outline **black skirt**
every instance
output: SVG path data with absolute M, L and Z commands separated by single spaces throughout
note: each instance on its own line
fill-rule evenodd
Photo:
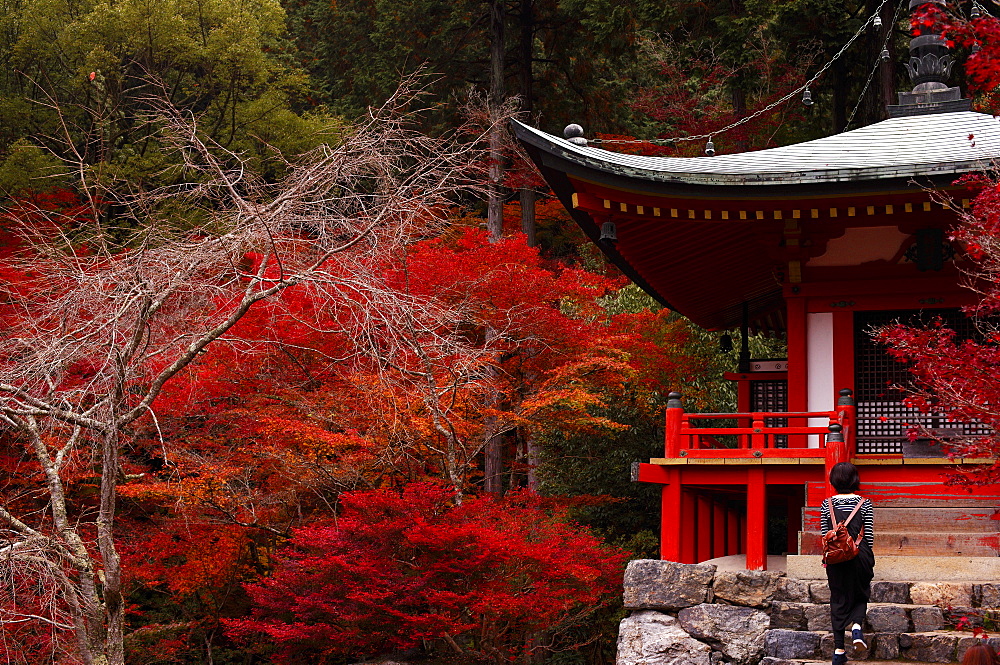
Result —
M 831 623 L 836 639 L 839 633 L 842 640 L 844 630 L 856 623 L 863 626 L 871 591 L 871 584 L 874 574 L 874 554 L 863 545 L 859 550 L 858 556 L 849 561 L 828 565 L 826 570 L 831 596 Z

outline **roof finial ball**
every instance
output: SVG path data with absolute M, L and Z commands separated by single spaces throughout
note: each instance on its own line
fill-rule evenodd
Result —
M 574 123 L 566 126 L 564 130 L 564 135 L 567 140 L 574 145 L 585 146 L 588 144 L 587 139 L 583 137 L 584 131 L 581 125 Z

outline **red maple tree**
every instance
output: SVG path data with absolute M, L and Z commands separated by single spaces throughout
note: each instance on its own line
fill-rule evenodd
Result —
M 342 510 L 336 521 L 297 529 L 289 546 L 277 554 L 273 576 L 248 587 L 255 604 L 252 618 L 229 621 L 230 633 L 246 641 L 276 644 L 275 661 L 283 663 L 320 662 L 336 656 L 369 656 L 437 641 L 464 661 L 512 662 L 531 648 L 544 649 L 545 643 L 533 643 L 530 638 L 543 629 L 550 640 L 617 595 L 626 554 L 601 544 L 596 538 L 566 521 L 563 511 L 531 494 L 517 493 L 504 498 L 478 497 L 455 503 L 455 492 L 427 483 L 410 485 L 403 489 L 348 493 L 341 497 Z
M 952 206 L 959 218 L 948 239 L 960 253 L 959 265 L 965 273 L 967 286 L 977 293 L 977 302 L 963 310 L 974 321 L 976 332 L 971 338 L 960 336 L 939 319 L 922 326 L 899 324 L 879 330 L 876 339 L 888 345 L 891 355 L 911 366 L 913 378 L 905 403 L 922 411 L 943 414 L 954 421 L 978 424 L 977 430 L 993 432 L 989 434 L 951 434 L 943 437 L 940 432 L 912 427 L 910 437 L 925 437 L 938 442 L 952 458 L 974 458 L 993 460 L 992 464 L 974 467 L 971 472 L 956 472 L 950 480 L 962 484 L 991 484 L 1000 480 L 1000 394 L 1000 330 L 996 318 L 1000 310 L 1000 179 L 995 172 L 968 175 L 958 181 L 976 192 L 970 209 Z M 927 5 L 911 20 L 914 36 L 930 31 L 941 34 L 949 47 L 968 49 L 965 69 L 970 89 L 977 93 L 980 106 L 985 110 L 996 109 L 995 91 L 1000 83 L 1000 21 L 987 13 L 969 20 L 935 5 Z M 969 135 L 970 143 L 977 137 Z
M 1000 180 L 994 175 L 977 175 L 964 178 L 964 182 L 980 190 L 970 209 L 960 212 L 960 220 L 948 239 L 965 255 L 962 264 L 968 286 L 978 293 L 978 301 L 963 312 L 974 320 L 977 334 L 971 338 L 963 338 L 938 319 L 925 326 L 898 324 L 879 330 L 876 338 L 887 345 L 892 356 L 910 365 L 913 377 L 906 403 L 923 411 L 941 413 L 958 422 L 979 423 L 994 433 L 986 435 L 956 435 L 942 438 L 938 432 L 913 429 L 910 434 L 938 441 L 953 458 L 979 458 L 995 460 L 1000 456 L 1000 342 L 1000 330 L 995 319 L 1000 310 Z M 954 481 L 977 484 L 997 482 L 1000 478 L 1000 468 L 995 461 L 992 466 L 976 468 L 975 473 L 955 475 Z

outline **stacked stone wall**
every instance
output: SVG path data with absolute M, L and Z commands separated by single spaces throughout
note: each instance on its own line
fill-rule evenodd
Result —
M 624 580 L 624 605 L 631 612 L 620 624 L 617 665 L 789 665 L 829 659 L 834 647 L 829 629 L 829 590 L 825 581 L 793 579 L 774 571 L 719 571 L 712 564 L 684 564 L 655 560 L 630 561 Z M 964 651 L 978 640 L 970 631 L 953 631 L 955 625 L 976 626 L 986 622 L 988 631 L 1000 626 L 1000 584 L 904 582 L 874 582 L 865 628 L 870 636 L 872 658 L 948 663 L 959 661 Z

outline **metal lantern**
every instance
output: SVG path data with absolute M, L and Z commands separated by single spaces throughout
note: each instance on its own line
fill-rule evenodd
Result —
M 618 241 L 615 222 L 604 222 L 602 225 L 600 239 L 602 241 L 614 243 Z

